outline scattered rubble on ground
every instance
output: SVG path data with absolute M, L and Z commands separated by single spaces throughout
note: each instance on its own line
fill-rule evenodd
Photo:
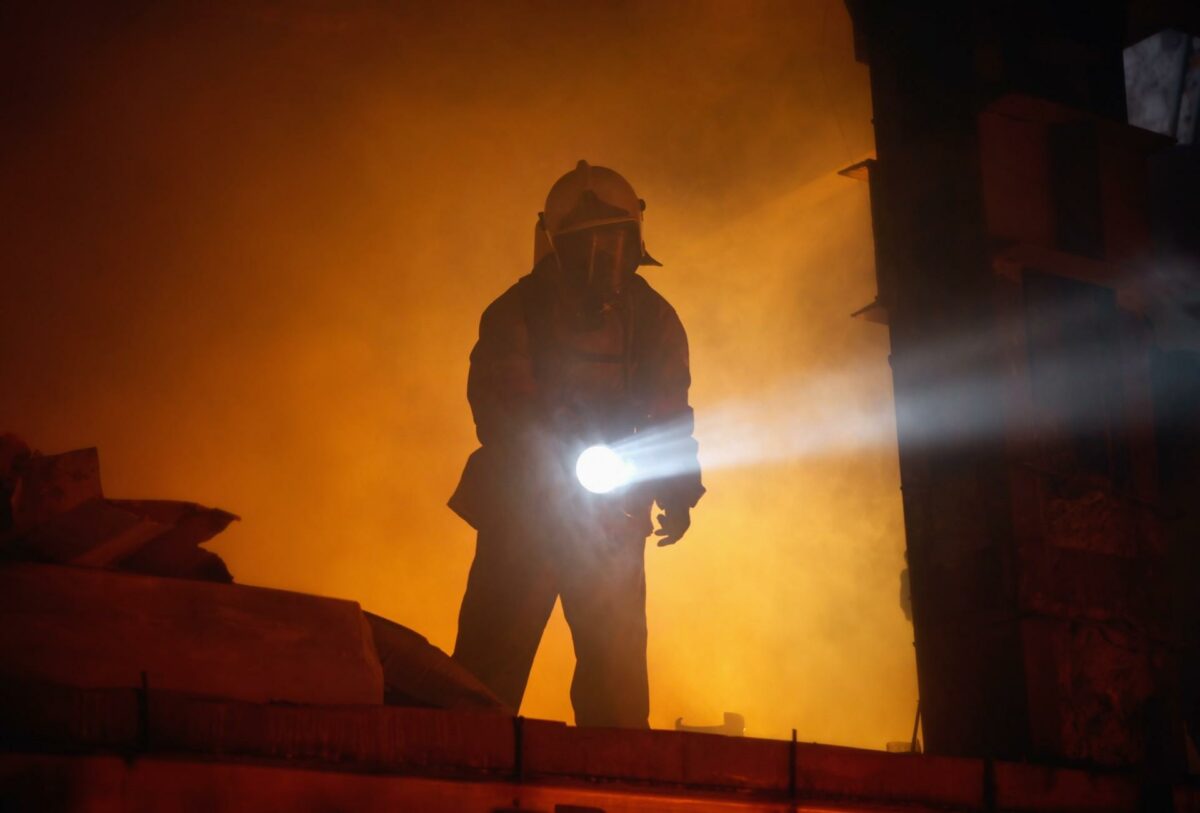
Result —
M 354 702 L 381 702 L 387 705 L 504 711 L 503 705 L 477 679 L 418 633 L 347 602 L 237 585 L 222 558 L 202 546 L 240 518 L 230 512 L 185 501 L 107 498 L 102 491 L 98 451 L 92 447 L 58 454 L 40 454 L 15 435 L 0 433 L 0 562 L 66 566 L 171 579 L 221 583 L 238 594 L 182 591 L 204 606 L 186 612 L 168 600 L 173 590 L 127 580 L 74 577 L 69 571 L 10 568 L 6 575 L 19 580 L 40 579 L 57 587 L 56 608 L 33 598 L 39 592 L 25 584 L 25 601 L 14 595 L 0 609 L 0 623 L 34 624 L 43 656 L 31 659 L 29 645 L 20 652 L 0 650 L 0 676 L 93 686 L 133 683 L 148 664 L 173 664 L 172 650 L 199 670 L 237 669 L 239 675 L 201 674 L 197 682 L 178 675 L 171 678 L 184 690 L 207 692 L 245 682 L 245 665 L 276 644 L 293 659 L 294 675 L 259 675 L 262 693 L 329 672 L 323 660 L 343 643 L 357 651 L 365 645 L 376 687 L 382 671 L 382 692 L 372 701 L 351 692 Z M 317 607 L 307 621 L 288 608 L 303 602 L 346 605 L 359 620 L 330 640 L 322 620 L 336 616 L 338 608 Z M 91 634 L 99 618 L 112 621 L 105 630 L 127 629 L 110 648 Z M 61 587 L 78 582 L 92 592 L 72 602 Z M 163 613 L 143 628 L 130 607 L 136 605 L 144 616 Z M 319 645 L 295 646 L 325 634 Z M 92 608 L 84 612 L 73 611 L 80 601 Z M 260 598 L 270 593 L 282 597 L 275 602 Z M 291 702 L 319 694 L 301 692 Z M 230 611 L 240 620 L 230 628 Z M 66 668 L 87 662 L 88 669 Z

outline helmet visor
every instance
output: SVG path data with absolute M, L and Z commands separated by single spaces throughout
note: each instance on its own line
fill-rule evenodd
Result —
M 563 270 L 569 281 L 602 301 L 609 301 L 620 295 L 629 279 L 635 272 L 642 259 L 639 228 L 636 223 L 624 222 L 560 235 L 554 242 Z

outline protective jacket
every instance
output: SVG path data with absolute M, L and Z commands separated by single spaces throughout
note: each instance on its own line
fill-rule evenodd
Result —
M 644 537 L 651 531 L 650 506 L 656 500 L 661 507 L 691 508 L 704 492 L 692 434 L 693 419 L 687 396 L 690 383 L 687 338 L 675 310 L 637 274 L 618 305 L 587 321 L 574 316 L 556 292 L 552 259 L 539 265 L 493 302 L 482 315 L 478 340 L 471 354 L 468 394 L 481 447 L 470 456 L 449 507 L 480 531 L 527 516 L 542 524 L 548 518 L 577 514 L 582 496 L 571 470 L 576 455 L 590 443 L 619 441 L 655 428 L 670 427 L 672 455 L 680 459 L 669 477 L 637 484 L 614 500 L 603 501 L 618 522 L 625 516 L 628 528 Z

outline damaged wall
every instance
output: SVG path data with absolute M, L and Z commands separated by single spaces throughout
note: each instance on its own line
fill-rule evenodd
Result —
M 834 404 L 891 417 L 885 332 L 846 316 L 874 296 L 866 187 L 832 174 L 871 150 L 866 70 L 853 61 L 850 25 L 842 3 L 615 3 L 584 9 L 556 4 L 361 3 L 128 5 L 124 12 L 54 8 L 4 11 L 6 75 L 0 202 L 5 295 L 0 298 L 0 424 L 47 452 L 98 445 L 108 495 L 194 499 L 244 517 L 213 544 L 241 582 L 354 598 L 449 649 L 473 544 L 470 530 L 443 506 L 475 441 L 465 398 L 466 361 L 483 307 L 528 268 L 534 218 L 552 181 L 581 158 L 620 169 L 647 201 L 647 242 L 666 267 L 646 275 L 677 307 L 691 335 L 699 443 L 713 445 L 729 403 L 761 406 L 749 415 L 784 422 Z M 869 746 L 908 737 L 915 701 L 910 628 L 897 604 L 903 545 L 893 440 L 848 455 L 799 458 L 712 472 L 690 536 L 674 550 L 648 549 L 652 725 L 717 722 L 726 709 L 745 714 L 748 733 Z M 557 611 L 535 667 L 524 713 L 569 720 L 570 639 Z

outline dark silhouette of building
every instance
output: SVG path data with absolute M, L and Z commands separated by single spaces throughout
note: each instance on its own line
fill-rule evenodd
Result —
M 1152 766 L 1167 772 L 1183 770 L 1182 707 L 1194 708 L 1195 686 L 1181 683 L 1181 669 L 1195 660 L 1187 597 L 1196 594 L 1195 541 L 1171 515 L 1195 493 L 1194 435 L 1195 369 L 1187 360 L 1159 355 L 1148 285 L 1160 260 L 1155 233 L 1179 233 L 1185 218 L 1172 208 L 1173 230 L 1153 203 L 1165 193 L 1152 183 L 1151 161 L 1170 153 L 1175 164 L 1196 164 L 1169 139 L 1127 124 L 1123 49 L 1164 26 L 1195 26 L 1194 7 L 1119 3 L 939 3 L 916 10 L 906 4 L 849 0 L 861 56 L 870 64 L 877 156 L 869 165 L 879 296 L 867 313 L 889 325 L 922 720 L 929 752 L 1067 763 Z

